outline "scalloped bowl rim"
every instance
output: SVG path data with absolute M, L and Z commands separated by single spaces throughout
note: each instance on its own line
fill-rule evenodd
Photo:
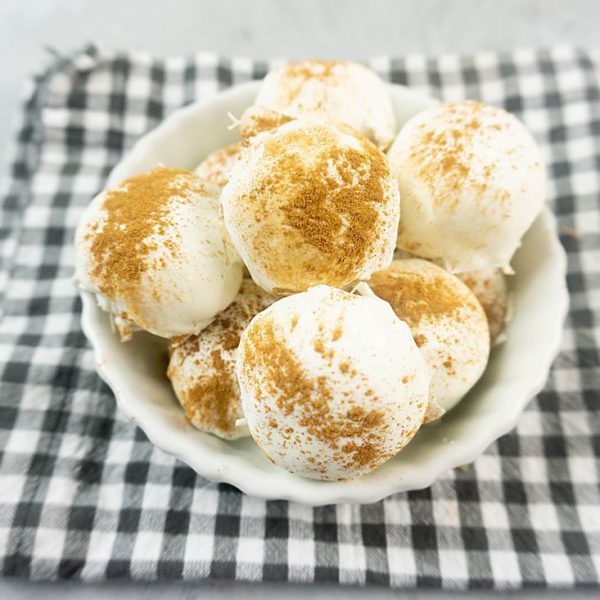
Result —
M 113 346 L 106 333 L 109 316 L 99 309 L 92 294 L 80 290 L 82 301 L 82 328 L 94 351 L 97 372 L 113 391 L 119 409 L 143 430 L 152 444 L 187 464 L 203 477 L 211 481 L 229 483 L 247 494 L 263 498 L 295 501 L 314 506 L 345 502 L 356 503 L 371 503 L 396 493 L 429 487 L 444 473 L 478 458 L 492 442 L 514 428 L 527 403 L 544 387 L 552 363 L 560 347 L 563 323 L 567 313 L 569 300 L 566 285 L 566 255 L 557 237 L 555 217 L 546 208 L 538 219 L 544 234 L 548 234 L 547 249 L 553 260 L 554 280 L 552 322 L 547 324 L 546 335 L 541 354 L 536 354 L 533 372 L 526 385 L 521 385 L 511 406 L 502 419 L 490 419 L 487 428 L 475 427 L 468 439 L 455 440 L 450 444 L 444 444 L 442 451 L 427 459 L 425 465 L 410 472 L 410 477 L 404 477 L 402 471 L 394 472 L 394 459 L 382 467 L 390 470 L 390 476 L 383 477 L 375 486 L 369 479 L 371 475 L 346 482 L 322 482 L 300 478 L 280 470 L 273 471 L 251 465 L 242 455 L 225 453 L 207 442 L 212 436 L 198 432 L 192 428 L 174 424 L 152 405 L 145 403 L 133 389 L 122 389 L 122 365 L 113 363 L 111 356 Z M 142 137 L 111 173 L 108 180 L 110 185 L 144 169 L 144 160 L 179 130 L 192 126 L 199 114 L 222 109 L 223 104 L 250 102 L 258 87 L 258 82 L 247 82 L 175 111 L 153 130 Z M 436 102 L 399 85 L 390 85 L 391 93 L 402 114 L 406 102 L 406 114 L 410 115 Z

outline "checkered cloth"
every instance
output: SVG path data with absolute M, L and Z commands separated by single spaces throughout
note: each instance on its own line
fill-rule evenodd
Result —
M 372 583 L 401 587 L 470 588 L 572 587 L 597 584 L 600 572 L 600 416 L 600 88 L 595 56 L 573 48 L 428 59 L 414 54 L 402 59 L 377 59 L 370 64 L 386 78 L 447 99 L 476 98 L 506 107 L 525 121 L 542 146 L 551 174 L 550 202 L 559 219 L 569 260 L 571 306 L 562 347 L 544 391 L 529 404 L 516 430 L 498 440 L 473 465 L 446 474 L 429 489 L 401 494 L 367 506 L 340 505 L 317 508 L 248 497 L 228 485 L 207 482 L 185 465 L 151 446 L 143 433 L 116 411 L 112 393 L 95 373 L 92 352 L 80 329 L 80 301 L 72 284 L 74 227 L 90 198 L 101 189 L 109 171 L 133 142 L 176 108 L 236 83 L 263 76 L 269 64 L 207 55 L 159 60 L 144 54 L 113 54 L 91 47 L 68 57 L 59 57 L 29 85 L 14 161 L 5 188 L 0 225 L 0 562 L 2 574 L 31 579 L 229 580 Z

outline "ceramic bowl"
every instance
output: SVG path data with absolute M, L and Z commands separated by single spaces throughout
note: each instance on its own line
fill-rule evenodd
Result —
M 516 273 L 510 281 L 514 302 L 514 316 L 507 328 L 507 341 L 493 350 L 488 367 L 483 377 L 459 405 L 434 424 L 423 427 L 404 451 L 369 475 L 348 482 L 322 482 L 301 478 L 271 464 L 250 438 L 229 442 L 196 430 L 187 422 L 165 375 L 166 345 L 165 340 L 143 333 L 136 334 L 131 342 L 122 343 L 111 327 L 109 316 L 98 307 L 93 296 L 83 291 L 82 327 L 94 350 L 99 374 L 113 390 L 119 408 L 143 430 L 153 444 L 183 461 L 205 478 L 231 484 L 246 493 L 268 499 L 287 499 L 310 505 L 321 505 L 346 502 L 371 503 L 395 493 L 427 487 L 448 470 L 476 460 L 493 441 L 513 428 L 526 405 L 542 388 L 559 347 L 568 298 L 565 281 L 566 257 L 557 237 L 555 219 L 546 209 L 529 230 L 512 263 Z M 176 111 L 154 130 L 143 137 L 114 169 L 108 181 L 112 184 L 162 163 L 168 166 L 193 169 L 209 152 L 237 141 L 236 130 L 229 130 L 228 112 L 238 116 L 253 102 L 259 84 L 251 81 Z M 415 113 L 434 104 L 436 100 L 418 95 L 403 86 L 391 85 L 390 90 L 399 126 Z

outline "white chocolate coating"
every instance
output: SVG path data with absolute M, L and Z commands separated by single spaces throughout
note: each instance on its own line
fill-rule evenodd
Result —
M 231 170 L 239 158 L 245 147 L 244 142 L 239 143 L 218 149 L 211 153 L 195 168 L 194 173 L 206 182 L 222 188 L 226 185 Z
M 486 315 L 490 331 L 490 338 L 492 346 L 500 344 L 506 339 L 503 332 L 507 322 L 511 320 L 512 306 L 511 295 L 508 288 L 507 278 L 500 269 L 489 268 L 482 270 L 455 274 L 475 295 Z M 397 249 L 393 257 L 398 260 L 415 258 L 419 257 L 403 250 Z M 432 261 L 442 267 L 442 261 Z
M 433 420 L 456 405 L 480 378 L 487 364 L 490 346 L 490 336 L 485 313 L 472 291 L 456 277 L 433 263 L 419 259 L 394 260 L 386 270 L 376 273 L 369 283 L 371 290 L 389 303 L 398 317 L 408 323 L 414 338 L 429 368 L 431 376 L 430 391 L 431 411 L 426 415 L 425 422 Z
M 238 352 L 237 372 L 244 413 L 253 438 L 272 462 L 305 477 L 329 480 L 349 479 L 369 472 L 401 451 L 420 427 L 428 402 L 428 372 L 407 326 L 396 317 L 388 304 L 378 299 L 354 295 L 326 286 L 318 286 L 307 291 L 279 300 L 254 318 L 243 334 Z
M 216 317 L 214 321 L 199 334 L 189 338 L 172 350 L 167 374 L 189 421 L 199 430 L 214 434 L 225 439 L 235 439 L 249 435 L 247 427 L 239 425 L 239 420 L 243 418 L 239 389 L 235 373 L 236 354 L 242 332 L 253 317 L 276 299 L 254 284 L 251 279 L 244 279 L 238 294 L 232 303 Z
M 172 190 L 164 200 L 164 214 L 153 223 L 154 216 L 143 214 L 146 209 L 141 202 L 136 223 L 119 221 L 119 214 L 110 216 L 105 208 L 110 191 L 100 193 L 87 208 L 76 231 L 76 278 L 78 285 L 96 295 L 100 307 L 116 316 L 126 339 L 136 327 L 162 337 L 179 337 L 197 333 L 209 324 L 215 316 L 233 300 L 241 284 L 243 266 L 239 256 L 229 241 L 221 219 L 218 189 L 204 183 L 190 172 L 179 171 L 173 175 Z M 140 244 L 147 251 L 128 253 L 128 230 L 134 230 L 147 217 L 148 221 L 143 224 L 149 230 Z M 123 254 L 136 278 L 125 277 L 117 271 L 109 273 L 103 265 L 118 253 Z M 119 226 L 123 236 L 109 238 L 106 230 L 107 222 Z M 103 260 L 93 253 L 98 241 L 104 244 Z M 127 180 L 115 189 L 124 192 L 132 180 Z M 151 184 L 152 172 L 143 176 Z
M 239 127 L 239 132 L 243 139 L 249 140 L 259 134 L 273 130 L 281 126 L 295 118 L 262 106 L 256 105 L 252 105 L 244 111 L 237 124 Z
M 422 257 L 441 260 L 445 268 L 453 272 L 476 271 L 489 268 L 498 268 L 510 273 L 510 261 L 524 235 L 543 207 L 546 195 L 546 177 L 539 150 L 532 136 L 520 121 L 501 109 L 471 101 L 441 104 L 417 114 L 405 124 L 388 153 L 393 172 L 398 176 L 403 214 L 398 236 L 398 247 Z
M 299 120 L 285 124 L 272 132 L 258 135 L 237 162 L 221 195 L 225 224 L 231 239 L 256 282 L 267 291 L 284 294 L 302 291 L 319 284 L 346 287 L 359 280 L 368 279 L 371 273 L 386 266 L 392 260 L 400 209 L 397 182 L 390 172 L 386 158 L 367 138 L 346 125 Z
M 395 133 L 395 119 L 390 97 L 386 86 L 376 73 L 362 65 L 350 62 L 318 61 L 304 61 L 286 65 L 266 75 L 254 105 L 262 106 L 292 117 L 309 117 L 329 121 L 339 121 L 347 124 L 362 132 L 381 148 L 386 148 L 393 141 Z
M 483 308 L 487 318 L 490 331 L 490 337 L 492 345 L 500 344 L 503 339 L 503 332 L 506 322 L 510 320 L 511 299 L 505 275 L 499 269 L 488 269 L 479 271 L 460 273 L 456 276 L 467 285 L 475 295 Z

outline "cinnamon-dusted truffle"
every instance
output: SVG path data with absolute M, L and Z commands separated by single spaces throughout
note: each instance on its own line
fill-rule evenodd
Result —
M 431 377 L 430 392 L 431 408 L 425 418 L 425 423 L 433 420 L 457 404 L 481 376 L 487 364 L 490 345 L 490 336 L 485 313 L 471 290 L 456 277 L 433 263 L 419 259 L 396 260 L 386 269 L 374 274 L 369 283 L 371 290 L 378 296 L 389 303 L 397 316 L 409 326 L 415 341 L 428 365 Z
M 441 260 L 444 266 L 452 272 L 475 271 L 490 268 L 498 268 L 510 273 L 510 261 L 523 236 L 543 207 L 546 191 L 546 175 L 539 150 L 529 131 L 513 116 L 501 109 L 473 101 L 444 103 L 419 113 L 404 125 L 388 154 L 391 166 L 399 181 L 402 209 L 402 220 L 399 228 L 398 247 L 422 257 Z
M 353 62 L 311 60 L 291 63 L 269 73 L 264 80 L 254 105 L 264 107 L 291 117 L 308 117 L 325 121 L 339 121 L 347 124 L 362 132 L 381 148 L 385 148 L 394 140 L 395 130 L 395 118 L 390 96 L 386 85 L 373 71 L 362 65 Z
M 511 303 L 506 278 L 499 269 L 487 269 L 486 270 L 462 273 L 457 274 L 457 277 L 467 285 L 475 295 L 483 308 L 487 318 L 490 331 L 490 338 L 492 345 L 499 344 L 504 337 L 502 333 L 506 323 L 510 317 L 510 309 Z
M 319 284 L 343 287 L 368 278 L 372 272 L 387 266 L 393 257 L 400 206 L 396 179 L 390 173 L 387 159 L 367 138 L 346 125 L 321 123 L 296 119 L 271 132 L 257 136 L 231 171 L 229 181 L 221 195 L 225 224 L 232 240 L 256 282 L 266 290 L 281 294 L 297 292 Z
M 273 130 L 291 121 L 295 118 L 262 106 L 253 105 L 244 111 L 237 124 L 239 128 L 239 132 L 242 137 L 247 140 L 252 138 L 259 134 Z
M 237 374 L 242 396 L 242 405 L 252 437 L 271 461 L 298 475 L 325 480 L 349 479 L 370 472 L 402 450 L 420 427 L 428 400 L 428 372 L 407 326 L 396 317 L 388 304 L 376 298 L 359 296 L 325 286 L 318 286 L 305 292 L 279 300 L 254 318 L 242 335 L 237 361 Z
M 220 216 L 218 188 L 206 183 L 189 171 L 159 167 L 151 171 L 131 178 L 97 196 L 87 208 L 76 232 L 76 279 L 81 287 L 95 294 L 100 306 L 113 314 L 123 338 L 127 339 L 136 327 L 164 337 L 178 337 L 197 333 L 234 299 L 241 283 L 243 263 L 229 241 Z
M 241 405 L 239 388 L 235 374 L 235 358 L 241 335 L 251 318 L 271 304 L 275 298 L 257 286 L 249 279 L 245 279 L 236 298 L 213 322 L 198 335 L 190 337 L 172 350 L 167 374 L 189 421 L 199 430 L 211 433 L 226 439 L 235 439 L 249 434 L 247 428 L 235 424 L 243 415 Z
M 481 270 L 455 274 L 461 281 L 467 285 L 476 296 L 486 315 L 490 332 L 491 345 L 498 345 L 504 341 L 503 331 L 506 324 L 510 319 L 512 305 L 507 283 L 507 278 L 500 269 L 489 268 Z M 403 250 L 397 249 L 394 255 L 395 259 L 417 258 L 416 256 Z M 442 266 L 440 261 L 434 261 L 438 266 Z
M 243 141 L 214 151 L 195 168 L 195 174 L 205 181 L 221 188 L 225 186 L 228 180 L 229 173 L 241 154 L 244 150 L 247 144 Z

